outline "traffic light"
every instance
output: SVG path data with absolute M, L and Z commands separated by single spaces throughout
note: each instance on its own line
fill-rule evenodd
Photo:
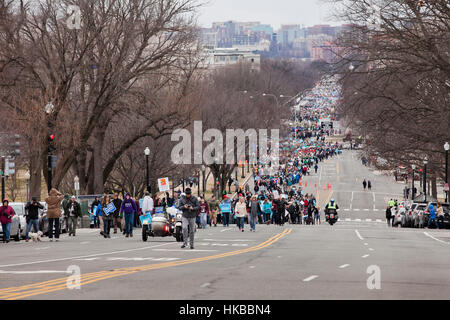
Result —
M 13 158 L 19 156 L 20 154 L 20 135 L 16 134 L 14 134 L 14 141 L 10 146 L 10 150 L 11 150 L 10 154 Z
M 55 139 L 55 135 L 53 134 L 49 134 L 48 137 L 48 153 L 52 153 L 52 152 L 56 151 L 56 149 L 54 145 Z

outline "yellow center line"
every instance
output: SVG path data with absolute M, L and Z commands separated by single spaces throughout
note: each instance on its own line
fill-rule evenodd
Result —
M 112 271 L 103 271 L 86 274 L 81 276 L 80 282 L 80 286 L 85 285 L 107 279 L 140 272 L 178 266 L 193 263 L 195 263 L 237 255 L 266 248 L 292 232 L 292 229 L 285 229 L 284 231 L 253 247 L 210 256 L 203 257 L 159 264 L 155 264 L 137 267 L 131 267 L 119 269 Z M 67 283 L 67 278 L 62 278 L 58 279 L 19 287 L 6 288 L 0 291 L 0 299 L 13 300 L 63 290 L 68 288 Z

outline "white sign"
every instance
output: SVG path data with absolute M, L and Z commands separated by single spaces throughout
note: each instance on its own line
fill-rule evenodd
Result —
M 158 185 L 160 192 L 163 192 L 170 191 L 169 179 L 167 178 L 162 178 L 158 179 Z

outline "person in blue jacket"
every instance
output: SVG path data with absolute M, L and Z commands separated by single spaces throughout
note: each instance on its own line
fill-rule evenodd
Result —
M 136 203 L 132 200 L 129 194 L 127 193 L 123 202 L 122 203 L 120 211 L 121 214 L 124 213 L 125 221 L 125 236 L 128 237 L 133 237 L 133 230 L 134 216 L 138 211 Z
M 439 229 L 439 227 L 436 221 L 436 212 L 434 207 L 433 204 L 430 204 L 429 208 L 430 218 L 428 222 L 428 224 L 426 228 L 427 229 L 429 228 L 432 220 L 437 229 Z

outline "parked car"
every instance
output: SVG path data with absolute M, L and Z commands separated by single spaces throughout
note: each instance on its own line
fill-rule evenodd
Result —
M 413 203 L 407 206 L 406 207 L 406 211 L 404 223 L 402 226 L 403 227 L 414 227 L 414 224 L 413 213 L 415 209 L 418 205 L 418 203 Z
M 17 211 L 16 213 L 12 218 L 10 230 L 10 238 L 15 240 L 16 241 L 20 241 L 21 235 L 21 223 L 20 225 L 21 218 L 18 214 Z M 3 239 L 3 231 L 1 223 L 0 225 L 0 231 L 1 239 Z M 11 205 L 12 205 L 12 203 L 8 204 Z M 16 209 L 14 208 L 13 208 L 14 210 Z
M 417 203 L 417 204 L 413 210 L 412 212 L 413 218 L 413 227 L 416 228 L 423 227 L 424 221 L 423 222 L 424 216 L 423 218 L 423 213 L 427 206 L 427 203 Z
M 20 202 L 13 202 L 9 204 L 13 209 L 18 217 L 19 217 L 19 222 L 20 234 L 21 238 L 25 239 L 27 222 L 26 224 L 26 217 L 25 207 L 26 203 Z
M 398 227 L 399 225 L 403 226 L 403 222 L 405 221 L 406 210 L 404 206 L 402 205 L 398 205 L 396 208 L 395 206 L 393 211 L 394 219 L 393 225 L 394 227 Z

